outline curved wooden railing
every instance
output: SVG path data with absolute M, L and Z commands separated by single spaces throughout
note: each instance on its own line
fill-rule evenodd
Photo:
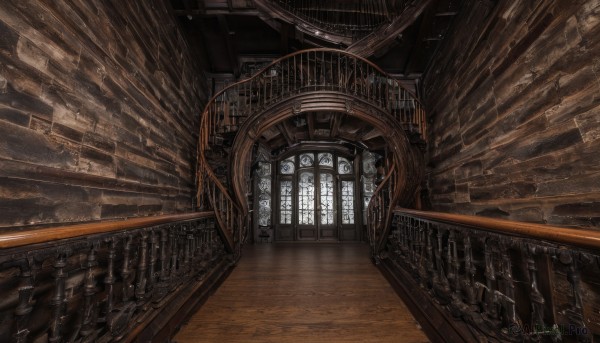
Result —
M 402 209 L 396 209 L 394 228 L 388 241 L 387 252 L 390 258 L 383 264 L 411 290 L 412 301 L 421 302 L 417 307 L 427 308 L 424 320 L 433 318 L 432 308 L 437 308 L 448 318 L 456 318 L 465 322 L 468 328 L 462 331 L 462 341 L 555 341 L 590 342 L 600 334 L 600 285 L 597 280 L 600 273 L 600 232 L 596 231 L 461 215 Z M 423 303 L 427 298 L 432 306 Z
M 319 32 L 318 36 L 339 35 L 353 41 L 363 37 L 371 32 L 386 22 L 391 21 L 400 11 L 395 11 L 396 8 L 389 8 L 388 1 L 384 0 L 371 0 L 355 2 L 333 2 L 302 0 L 297 1 L 283 0 L 265 0 L 273 6 L 278 6 L 286 12 L 287 16 L 302 27 L 313 27 L 313 32 Z M 404 1 L 403 4 L 409 3 Z
M 411 24 L 426 7 L 429 1 L 403 0 L 396 1 L 378 0 L 356 1 L 342 1 L 334 2 L 307 0 L 255 0 L 255 4 L 266 18 L 276 18 L 293 25 L 298 30 L 308 35 L 308 40 L 321 47 L 324 42 L 349 47 L 349 50 L 362 56 L 367 57 L 387 42 L 396 38 L 398 34 Z M 374 49 L 362 49 L 367 45 Z M 352 47 L 357 44 L 362 48 Z
M 190 310 L 200 299 L 201 293 L 212 289 L 217 280 L 222 278 L 231 265 L 231 260 L 225 252 L 223 241 L 216 228 L 214 212 L 209 211 L 106 222 L 101 222 L 0 234 L 0 272 L 3 276 L 0 281 L 3 296 L 0 300 L 0 315 L 3 319 L 0 328 L 0 341 L 5 342 L 94 342 L 131 341 L 143 336 L 150 342 L 161 331 L 167 340 L 173 332 L 173 325 L 168 323 L 174 316 Z
M 387 172 L 377 187 L 370 200 L 367 210 L 367 224 L 368 240 L 371 247 L 371 256 L 378 262 L 380 258 L 379 254 L 386 239 L 392 222 L 393 210 L 397 201 L 394 197 L 397 193 L 395 187 L 398 183 L 396 179 L 398 176 L 396 162 L 393 158 L 387 167 Z
M 246 237 L 246 220 L 248 212 L 242 201 L 232 196 L 226 175 L 217 175 L 211 167 L 209 155 L 224 145 L 248 118 L 264 112 L 268 108 L 284 101 L 288 101 L 301 94 L 313 94 L 318 97 L 321 92 L 331 92 L 350 96 L 386 112 L 398 122 L 403 128 L 424 140 L 426 139 L 426 128 L 425 113 L 421 104 L 413 93 L 403 87 L 400 82 L 366 59 L 344 51 L 332 49 L 310 49 L 296 52 L 276 60 L 248 79 L 230 85 L 213 96 L 205 107 L 201 117 L 198 150 L 198 197 L 200 206 L 215 208 L 217 219 L 227 238 L 228 250 L 235 251 L 237 256 Z

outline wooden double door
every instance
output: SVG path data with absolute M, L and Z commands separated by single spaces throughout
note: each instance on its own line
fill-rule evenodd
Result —
M 350 161 L 345 158 L 338 158 L 334 164 L 332 154 L 307 153 L 282 162 L 292 162 L 301 167 L 288 174 L 282 173 L 277 180 L 279 191 L 278 214 L 274 217 L 279 219 L 275 229 L 275 239 L 281 241 L 320 241 L 359 240 L 356 220 L 358 212 L 355 197 L 357 193 L 356 184 L 356 178 Z M 311 158 L 317 159 L 318 163 L 310 163 Z

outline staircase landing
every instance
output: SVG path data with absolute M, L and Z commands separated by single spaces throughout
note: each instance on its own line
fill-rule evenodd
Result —
M 368 246 L 363 244 L 338 243 L 334 244 L 269 244 L 247 246 L 239 264 L 216 292 L 179 332 L 173 340 L 179 343 L 196 342 L 375 342 L 429 342 L 407 308 L 368 257 Z

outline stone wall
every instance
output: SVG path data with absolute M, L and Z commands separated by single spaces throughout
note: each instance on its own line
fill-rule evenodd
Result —
M 429 185 L 432 203 L 435 210 L 567 226 L 600 227 L 600 3 L 596 0 L 577 1 L 563 0 L 545 1 L 466 1 L 454 27 L 438 52 L 424 78 L 424 97 L 431 121 L 429 149 Z
M 0 227 L 71 222 L 172 213 L 188 210 L 192 207 L 197 123 L 206 92 L 197 64 L 164 1 L 80 0 L 58 1 L 34 0 L 7 0 L 0 2 Z

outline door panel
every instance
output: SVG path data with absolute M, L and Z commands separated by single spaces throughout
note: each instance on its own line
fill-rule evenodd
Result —
M 319 212 L 319 239 L 337 239 L 336 216 L 334 177 L 331 173 L 320 172 L 319 177 L 319 202 L 318 206 Z
M 342 180 L 340 183 L 340 205 L 341 217 L 340 236 L 340 240 L 357 240 L 357 235 L 355 221 L 355 203 L 354 199 L 355 193 L 355 182 L 350 180 Z
M 354 198 L 361 191 L 356 189 L 356 180 L 354 161 L 328 152 L 303 152 L 297 155 L 288 157 L 279 162 L 277 181 L 279 187 L 278 210 L 275 238 L 280 241 L 295 240 L 322 240 L 326 241 L 347 240 L 359 240 L 356 220 L 361 217 L 357 212 L 358 205 Z
M 315 213 L 315 179 L 313 171 L 301 171 L 298 176 L 298 207 L 297 211 L 298 225 L 298 240 L 313 240 L 317 239 Z

